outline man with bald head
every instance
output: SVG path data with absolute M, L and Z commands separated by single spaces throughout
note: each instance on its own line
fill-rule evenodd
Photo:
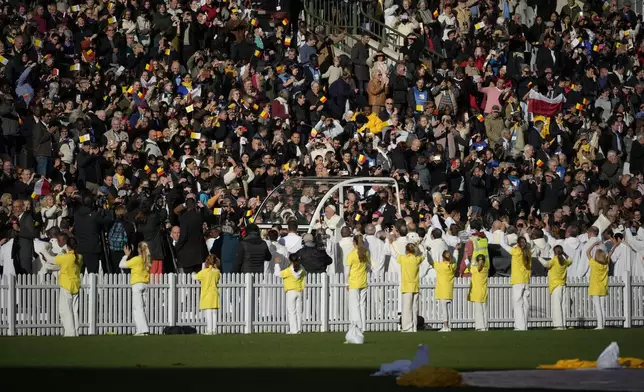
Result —
M 164 156 L 157 144 L 157 138 L 158 140 L 157 134 L 155 130 L 150 130 L 148 133 L 148 138 L 145 142 L 144 149 L 148 156 L 153 155 L 156 157 Z

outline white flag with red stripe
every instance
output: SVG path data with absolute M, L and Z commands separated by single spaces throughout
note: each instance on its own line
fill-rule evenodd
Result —
M 34 188 L 34 193 L 39 196 L 49 195 L 50 191 L 50 182 L 45 179 L 40 179 L 35 183 Z
M 566 100 L 563 94 L 559 94 L 556 98 L 549 98 L 534 90 L 530 90 L 528 98 L 528 112 L 534 115 L 543 115 L 549 117 L 554 115 L 562 110 L 563 104 Z

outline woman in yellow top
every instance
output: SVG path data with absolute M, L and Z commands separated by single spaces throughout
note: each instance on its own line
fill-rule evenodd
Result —
M 447 332 L 451 331 L 449 324 L 451 319 L 452 305 L 454 284 L 454 280 L 456 269 L 456 261 L 448 249 L 442 253 L 442 261 L 432 262 L 433 266 L 437 274 L 434 298 L 439 301 L 441 316 L 443 320 L 443 328 L 438 332 Z
M 605 317 L 604 312 L 606 300 L 606 296 L 608 295 L 608 283 L 609 259 L 606 253 L 603 249 L 597 249 L 594 253 L 594 257 L 592 257 L 594 248 L 601 243 L 598 241 L 587 250 L 587 256 L 589 260 L 590 273 L 589 288 L 588 293 L 592 298 L 597 319 L 597 325 L 596 329 L 600 330 L 604 329 L 605 323 Z
M 347 289 L 349 292 L 349 315 L 350 325 L 347 337 L 357 333 L 361 335 L 365 330 L 366 316 L 367 272 L 370 265 L 370 258 L 368 250 L 364 245 L 364 241 L 362 235 L 356 235 L 353 240 L 354 248 L 349 254 L 347 258 L 347 263 L 345 267 L 345 273 L 347 284 Z M 347 338 L 347 342 L 351 343 L 351 339 Z
M 136 327 L 136 331 L 135 336 L 145 336 L 149 334 L 146 310 L 146 300 L 145 296 L 147 292 L 150 279 L 150 270 L 152 263 L 152 258 L 147 243 L 142 241 L 138 245 L 138 255 L 128 260 L 132 250 L 127 244 L 123 250 L 125 255 L 121 260 L 119 264 L 119 268 L 124 269 L 131 269 L 130 282 L 132 284 L 133 302 L 133 316 Z
M 490 265 L 489 260 L 485 255 L 479 254 L 471 264 L 470 269 L 471 274 L 470 287 L 467 300 L 473 303 L 475 327 L 476 331 L 487 331 L 488 329 L 487 306 L 486 305 L 488 292 L 488 277 Z
M 284 289 L 286 295 L 287 309 L 287 313 L 289 325 L 289 330 L 288 334 L 297 334 L 301 333 L 302 327 L 303 299 L 303 295 L 306 273 L 300 264 L 301 260 L 299 255 L 292 253 L 289 257 L 291 264 L 286 270 L 280 270 L 280 258 L 275 259 L 274 275 L 283 279 Z
M 419 281 L 419 275 L 420 265 L 425 257 L 417 255 L 419 253 L 416 245 L 412 243 L 408 243 L 405 247 L 405 255 L 397 255 L 396 261 L 400 264 L 401 274 L 402 312 L 401 317 L 401 332 L 417 332 L 418 305 Z
M 532 255 L 525 237 L 519 237 L 516 246 L 510 247 L 507 243 L 507 238 L 505 235 L 500 245 L 511 255 L 511 275 L 510 282 L 512 286 L 514 322 L 514 331 L 526 331 L 528 319 L 530 302 L 530 290 L 529 285 L 530 281 L 531 269 Z
M 64 330 L 64 336 L 69 337 L 78 336 L 79 302 L 79 294 L 81 283 L 80 274 L 82 263 L 82 256 L 76 252 L 77 246 L 77 240 L 73 237 L 67 237 L 66 244 L 68 251 L 64 254 L 55 257 L 55 263 L 60 269 L 58 281 L 60 287 L 59 294 L 59 311 Z
M 220 299 L 219 295 L 218 284 L 221 275 L 219 267 L 219 261 L 215 255 L 209 254 L 205 261 L 205 268 L 192 276 L 201 283 L 200 292 L 200 307 L 206 319 L 206 335 L 212 335 L 216 334 L 217 327 L 216 316 L 216 310 L 220 308 Z
M 553 248 L 554 256 L 551 260 L 546 260 L 539 258 L 540 263 L 548 270 L 549 291 L 551 296 L 551 308 L 554 330 L 565 330 L 564 298 L 566 290 L 567 274 L 567 269 L 573 263 L 566 256 L 561 245 L 557 245 Z

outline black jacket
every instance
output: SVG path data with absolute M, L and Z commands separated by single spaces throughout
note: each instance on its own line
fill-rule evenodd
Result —
M 108 210 L 101 210 L 95 211 L 86 206 L 79 207 L 74 215 L 74 233 L 78 242 L 78 253 L 97 254 L 102 253 L 101 230 L 112 222 L 114 218 L 112 211 Z
M 233 272 L 250 273 L 262 273 L 264 270 L 264 261 L 272 261 L 272 255 L 265 241 L 256 233 L 249 233 L 240 243 L 238 248 Z
M 152 260 L 164 260 L 163 244 L 163 240 L 160 227 L 167 217 L 167 213 L 164 209 L 160 211 L 148 213 L 146 215 L 146 220 L 143 222 L 137 222 L 137 243 L 141 241 L 145 241 L 149 248 Z
M 180 236 L 176 245 L 178 265 L 183 268 L 194 266 L 202 263 L 207 253 L 205 245 L 205 241 L 203 241 L 203 217 L 200 211 L 195 210 L 188 211 L 179 217 L 180 229 Z
M 326 272 L 327 266 L 331 264 L 332 260 L 330 256 L 324 251 L 313 247 L 305 246 L 295 253 L 300 256 L 301 260 L 301 264 L 304 269 L 308 273 L 322 273 Z

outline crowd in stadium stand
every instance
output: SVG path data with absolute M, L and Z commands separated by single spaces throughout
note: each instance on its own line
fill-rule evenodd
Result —
M 630 1 L 569 1 L 561 7 L 547 1 L 363 1 L 372 16 L 401 33 L 400 60 L 393 60 L 387 48 L 372 48 L 382 32 L 374 30 L 346 31 L 327 25 L 307 25 L 299 0 L 261 12 L 251 1 L 192 0 L 188 1 L 87 0 L 79 3 L 7 2 L 0 13 L 0 99 L 1 140 L 0 265 L 3 275 L 47 272 L 70 243 L 82 257 L 82 271 L 122 273 L 125 260 L 137 255 L 144 240 L 151 273 L 200 271 L 208 253 L 216 256 L 222 272 L 264 272 L 263 250 L 283 255 L 281 269 L 288 269 L 290 255 L 307 248 L 316 256 L 301 259 L 305 270 L 344 273 L 356 237 L 371 249 L 371 272 L 396 271 L 395 256 L 410 256 L 405 244 L 414 243 L 424 259 L 439 263 L 447 250 L 456 263 L 452 275 L 470 276 L 478 258 L 478 239 L 486 239 L 490 275 L 515 276 L 515 264 L 528 248 L 527 275 L 546 275 L 554 258 L 571 260 L 568 277 L 587 277 L 592 272 L 597 248 L 605 254 L 611 276 L 644 276 L 644 232 L 641 228 L 644 186 L 644 31 Z M 327 200 L 322 218 L 312 214 L 330 187 L 325 178 L 352 177 L 391 177 L 399 183 L 399 195 L 387 186 L 356 187 Z M 300 240 L 296 225 L 307 225 L 316 218 L 315 235 Z M 346 16 L 345 2 L 337 1 L 335 17 L 339 26 Z M 425 272 L 436 275 L 441 270 L 429 267 Z M 298 180 L 317 176 L 321 182 Z

